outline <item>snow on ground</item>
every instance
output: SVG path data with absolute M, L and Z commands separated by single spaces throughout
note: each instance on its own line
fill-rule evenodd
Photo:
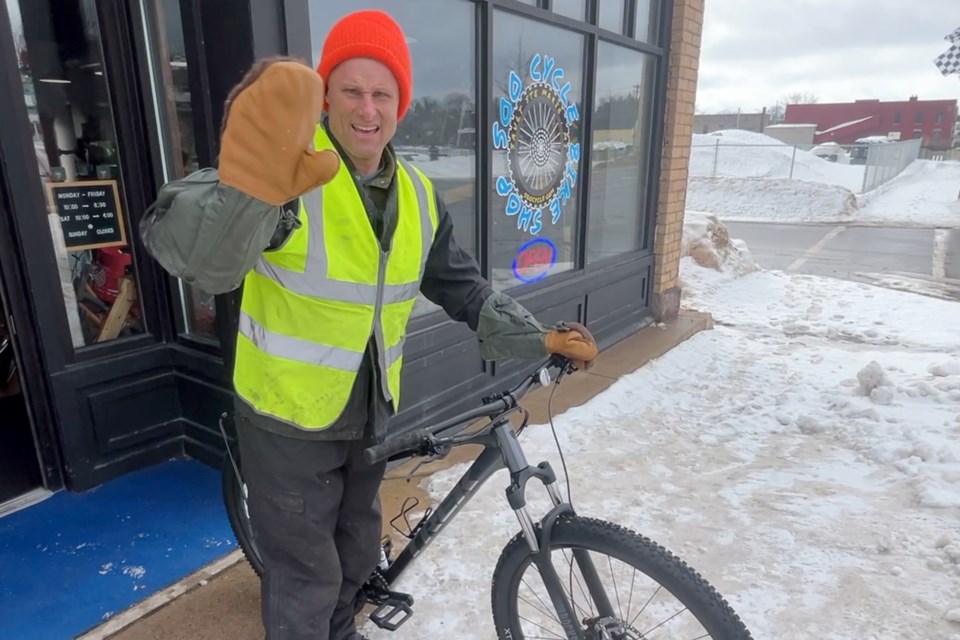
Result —
M 818 157 L 808 151 L 797 149 L 795 159 L 793 146 L 761 133 L 739 130 L 725 130 L 707 134 L 693 134 L 690 175 L 700 177 L 716 177 L 791 178 L 790 166 L 793 162 L 793 179 L 839 186 L 856 193 L 863 187 L 864 166 L 833 163 Z
M 655 539 L 682 556 L 725 595 L 758 639 L 957 640 L 960 636 L 960 340 L 960 304 L 838 280 L 757 270 L 745 245 L 730 238 L 715 216 L 691 216 L 685 232 L 682 274 L 686 306 L 712 312 L 718 324 L 615 383 L 606 392 L 554 419 L 571 473 L 574 502 L 581 513 L 618 521 Z M 498 473 L 396 585 L 416 596 L 415 614 L 402 630 L 406 637 L 493 638 L 489 583 L 500 549 L 519 527 L 504 499 L 505 473 Z M 562 472 L 549 427 L 536 424 L 520 437 L 531 460 L 548 459 Z M 460 467 L 434 475 L 426 490 L 440 498 L 464 469 Z M 531 506 L 537 515 L 545 502 L 531 485 Z M 367 624 L 372 638 L 391 637 Z
M 860 198 L 860 210 L 856 217 L 864 221 L 944 227 L 960 227 L 960 161 L 937 162 L 918 159 L 899 176 Z
M 857 207 L 855 195 L 845 188 L 833 185 L 781 178 L 720 178 L 691 177 L 688 182 L 686 206 L 691 209 L 711 212 L 729 220 L 739 220 L 797 222 L 823 222 L 850 221 Z

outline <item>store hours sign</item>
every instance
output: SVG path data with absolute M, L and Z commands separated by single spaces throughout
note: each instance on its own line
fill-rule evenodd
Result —
M 530 81 L 525 84 L 514 70 L 509 73 L 507 96 L 501 97 L 498 106 L 498 118 L 492 125 L 493 148 L 507 152 L 507 174 L 495 176 L 496 193 L 505 198 L 504 214 L 516 218 L 518 228 L 536 237 L 547 223 L 557 224 L 563 215 L 564 207 L 574 193 L 581 150 L 579 142 L 573 139 L 571 129 L 580 118 L 579 107 L 571 101 L 571 84 L 564 81 L 564 69 L 556 64 L 556 59 L 538 53 L 532 57 L 528 70 Z
M 48 183 L 49 196 L 59 218 L 66 248 L 71 251 L 77 251 L 126 245 L 125 231 L 122 218 L 117 182 L 112 180 L 104 181 L 85 181 L 54 183 Z

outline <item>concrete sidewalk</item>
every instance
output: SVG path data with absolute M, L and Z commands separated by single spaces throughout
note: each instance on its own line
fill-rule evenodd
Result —
M 100 640 L 106 638 L 117 640 L 261 640 L 264 634 L 260 619 L 259 581 L 238 550 L 190 577 L 143 602 L 83 636 L 81 640 Z M 663 326 L 650 326 L 604 352 L 589 374 L 578 373 L 568 378 L 554 398 L 553 407 L 555 416 L 571 407 L 581 405 L 607 388 L 620 377 L 637 369 L 700 331 L 712 328 L 712 320 L 707 314 L 682 312 L 677 319 Z M 445 459 L 422 467 L 408 479 L 408 475 L 415 466 L 413 462 L 389 471 L 381 489 L 385 534 L 393 533 L 388 521 L 399 513 L 404 501 L 413 496 L 420 499 L 419 511 L 429 505 L 428 497 L 419 487 L 419 480 L 437 471 L 476 457 L 480 447 L 460 447 Z M 547 423 L 547 401 L 550 389 L 538 389 L 525 397 L 524 406 L 530 413 L 531 424 Z M 394 534 L 395 547 L 405 541 Z

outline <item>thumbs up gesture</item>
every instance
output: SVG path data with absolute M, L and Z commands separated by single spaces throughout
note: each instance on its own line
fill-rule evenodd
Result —
M 220 182 L 261 201 L 279 206 L 331 181 L 339 170 L 340 158 L 334 151 L 315 151 L 313 145 L 315 129 L 321 117 L 324 100 L 324 81 L 312 68 L 288 58 L 259 62 L 234 89 L 227 101 L 225 123 L 222 136 L 219 169 Z

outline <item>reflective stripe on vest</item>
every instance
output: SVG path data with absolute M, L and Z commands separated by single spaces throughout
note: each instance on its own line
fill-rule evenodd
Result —
M 332 183 L 303 196 L 299 213 L 301 224 L 278 250 L 264 253 L 256 268 L 247 275 L 241 307 L 234 382 L 237 393 L 259 412 L 306 429 L 321 429 L 330 426 L 345 408 L 370 339 L 376 340 L 382 394 L 398 408 L 403 349 L 407 323 L 415 303 L 439 219 L 431 183 L 420 171 L 403 161 L 399 161 L 387 208 L 395 207 L 397 222 L 389 253 L 382 251 L 372 229 L 359 192 L 344 163 Z M 332 144 L 320 126 L 314 144 L 317 149 L 332 148 Z
M 376 304 L 377 286 L 335 280 L 327 276 L 327 258 L 323 225 L 317 225 L 317 229 L 311 230 L 307 250 L 307 269 L 300 272 L 277 266 L 262 257 L 256 267 L 257 272 L 278 282 L 290 291 L 313 297 L 322 297 L 361 304 Z M 428 191 L 417 171 L 403 159 L 400 163 L 412 180 L 416 192 L 421 221 L 423 246 L 429 248 L 432 243 L 434 228 L 431 218 L 431 208 L 428 199 Z M 401 285 L 386 285 L 384 293 L 384 304 L 415 298 L 419 291 L 419 281 Z M 314 218 L 321 219 L 323 214 L 323 188 L 313 190 L 303 197 L 303 206 Z M 426 251 L 422 255 L 421 276 L 428 255 Z

